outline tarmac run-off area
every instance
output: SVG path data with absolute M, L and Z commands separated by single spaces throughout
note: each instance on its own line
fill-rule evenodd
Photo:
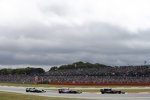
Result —
M 0 86 L 0 91 L 11 92 L 26 94 L 35 95 L 50 97 L 57 97 L 64 98 L 62 97 L 67 98 L 77 98 L 86 99 L 90 100 L 88 99 L 95 100 L 150 100 L 150 93 L 145 93 L 147 92 L 141 93 L 134 93 L 118 94 L 103 94 L 96 92 L 98 93 L 83 92 L 85 93 L 77 94 L 59 94 L 57 90 L 47 90 L 47 92 L 45 93 L 26 93 L 25 89 L 26 91 L 26 88 L 25 87 L 21 87 L 5 86 Z

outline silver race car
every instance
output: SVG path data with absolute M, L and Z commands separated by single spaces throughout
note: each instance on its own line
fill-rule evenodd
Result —
M 26 88 L 26 92 L 33 92 L 38 93 L 42 93 L 46 92 L 46 91 L 42 89 L 30 88 Z
M 78 90 L 66 89 L 58 89 L 58 93 L 69 93 L 74 94 L 78 94 L 82 93 L 82 92 Z

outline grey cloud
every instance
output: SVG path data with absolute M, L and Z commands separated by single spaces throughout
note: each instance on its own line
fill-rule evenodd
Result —
M 43 15 L 49 16 L 50 14 L 50 16 L 54 15 L 61 16 L 65 16 L 69 14 L 70 12 L 70 7 L 69 3 L 70 1 L 69 0 L 65 2 L 66 1 L 58 0 L 55 0 L 51 1 L 51 3 L 47 3 L 42 1 L 43 2 L 39 1 L 38 5 L 37 5 Z
M 0 30 L 1 35 L 0 42 L 1 40 L 0 47 L 0 64 L 8 65 L 9 64 L 20 64 L 43 65 L 56 65 L 68 63 L 71 63 L 75 61 L 80 61 L 78 60 L 93 62 L 97 63 L 97 62 L 106 64 L 115 65 L 138 64 L 139 64 L 146 60 L 149 60 L 148 55 L 150 55 L 150 47 L 147 46 L 143 48 L 142 47 L 145 43 L 149 44 L 150 42 L 147 38 L 149 37 L 149 31 L 142 31 L 139 33 L 132 33 L 124 29 L 111 25 L 104 23 L 87 23 L 86 25 L 78 26 L 79 25 L 69 26 L 62 25 L 48 26 L 44 26 L 36 24 L 35 26 L 34 23 L 30 29 L 30 26 L 21 29 L 3 28 L 3 30 Z M 137 43 L 140 43 L 139 46 Z M 135 45 L 136 42 L 136 46 Z

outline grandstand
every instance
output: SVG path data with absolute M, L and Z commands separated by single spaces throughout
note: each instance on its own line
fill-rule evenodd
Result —
M 113 67 L 100 64 L 93 64 L 80 62 L 76 62 L 78 63 L 75 63 L 67 65 L 63 65 L 59 67 L 53 67 L 47 72 L 39 73 L 35 73 L 34 71 L 34 76 L 32 73 L 28 74 L 13 74 L 5 75 L 1 74 L 0 77 L 0 82 L 4 82 L 21 83 L 33 83 L 60 84 L 80 84 L 78 85 L 85 84 L 95 85 L 94 84 L 100 85 L 115 84 L 120 84 L 129 85 L 127 84 L 134 85 L 150 85 L 150 67 L 149 65 L 133 66 L 125 66 Z

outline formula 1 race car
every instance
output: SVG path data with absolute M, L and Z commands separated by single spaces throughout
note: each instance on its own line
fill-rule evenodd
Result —
M 101 94 L 124 94 L 126 93 L 119 90 L 106 89 L 100 89 Z
M 26 88 L 26 92 L 33 92 L 38 93 L 42 93 L 46 92 L 46 91 L 42 89 L 30 88 Z
M 81 91 L 77 90 L 65 89 L 58 89 L 58 93 L 67 93 L 78 94 L 83 93 Z

